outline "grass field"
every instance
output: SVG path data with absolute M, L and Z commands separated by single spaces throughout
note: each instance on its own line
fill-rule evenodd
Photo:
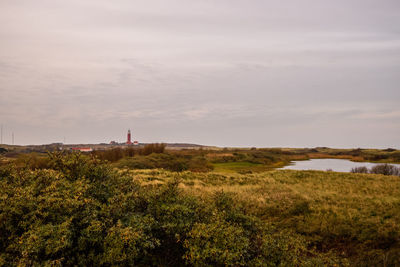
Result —
M 284 170 L 245 174 L 234 173 L 229 169 L 227 173 L 201 173 L 195 174 L 190 172 L 174 173 L 158 170 L 134 171 L 130 174 L 144 185 L 162 184 L 175 179 L 180 179 L 180 188 L 188 194 L 196 196 L 206 200 L 210 198 L 217 192 L 222 191 L 231 195 L 235 206 L 239 207 L 247 213 L 258 217 L 283 229 L 290 229 L 305 236 L 311 245 L 324 252 L 333 251 L 337 254 L 349 259 L 352 265 L 383 265 L 392 262 L 398 262 L 396 258 L 400 256 L 400 177 L 369 174 L 357 174 L 315 171 L 298 171 Z M 222 164 L 223 168 L 215 168 L 219 171 L 229 168 L 245 168 L 245 164 L 226 165 Z M 248 167 L 255 168 L 254 164 Z
M 231 173 L 243 173 L 241 174 L 256 172 L 260 172 L 272 170 L 275 168 L 283 167 L 286 164 L 282 162 L 278 162 L 274 164 L 268 165 L 258 163 L 244 162 L 229 162 L 225 163 L 214 163 L 212 164 L 214 168 L 214 172 Z

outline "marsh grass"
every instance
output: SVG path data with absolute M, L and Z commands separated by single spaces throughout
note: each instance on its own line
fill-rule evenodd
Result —
M 173 179 L 180 179 L 180 187 L 186 194 L 193 195 L 207 201 L 217 192 L 225 192 L 233 195 L 234 205 L 247 214 L 256 216 L 281 228 L 292 230 L 305 236 L 308 241 L 321 252 L 333 251 L 339 255 L 351 259 L 351 262 L 369 265 L 367 259 L 377 265 L 395 262 L 399 264 L 395 259 L 399 252 L 400 240 L 400 177 L 371 174 L 362 174 L 310 171 L 279 170 L 275 171 L 246 174 L 241 174 L 232 172 L 222 173 L 193 173 L 189 172 L 175 173 L 160 171 L 156 175 L 163 178 L 157 181 L 166 183 Z M 130 174 L 141 183 L 146 184 L 147 177 L 154 175 L 153 171 L 134 171 Z

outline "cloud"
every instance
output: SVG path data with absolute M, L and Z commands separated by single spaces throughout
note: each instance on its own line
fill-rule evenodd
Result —
M 400 122 L 400 110 L 388 110 L 390 111 L 386 111 L 366 112 L 362 112 L 358 114 L 355 114 L 353 117 L 357 119 L 374 120 L 395 120 L 398 122 Z
M 98 0 L 64 2 L 48 0 L 28 1 L 7 1 L 0 2 L 0 121 L 21 134 L 21 140 L 31 143 L 43 143 L 67 133 L 71 136 L 68 140 L 94 142 L 113 135 L 133 124 L 150 141 L 159 139 L 189 142 L 188 135 L 197 142 L 225 145 L 242 145 L 244 139 L 253 141 L 256 146 L 283 144 L 289 139 L 299 146 L 312 144 L 313 136 L 325 136 L 317 142 L 335 140 L 332 144 L 361 146 L 357 139 L 360 132 L 368 136 L 371 146 L 387 145 L 376 135 L 380 130 L 388 133 L 386 140 L 396 145 L 399 126 L 392 123 L 398 121 L 400 55 L 399 1 L 387 0 L 384 5 L 379 0 L 364 0 L 324 2 L 313 0 L 291 3 L 256 0 L 250 4 L 243 0 L 200 1 L 162 0 L 139 1 L 123 0 L 114 1 Z M 349 132 L 349 138 L 335 139 L 340 132 Z M 25 134 L 26 128 L 38 130 L 35 134 Z M 211 127 L 213 131 L 206 132 L 202 127 Z M 226 138 L 229 131 L 232 139 Z M 361 125 L 367 121 L 370 126 Z

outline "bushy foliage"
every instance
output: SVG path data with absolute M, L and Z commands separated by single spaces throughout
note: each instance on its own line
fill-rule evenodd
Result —
M 155 143 L 153 144 L 149 144 L 145 145 L 142 149 L 139 150 L 139 154 L 142 155 L 149 155 L 153 153 L 164 153 L 166 146 L 166 144 L 160 143 Z
M 50 160 L 50 159 L 47 154 L 40 154 L 33 152 L 34 153 L 24 154 L 20 154 L 14 163 L 18 166 L 28 168 L 33 170 L 38 169 L 42 169 L 49 168 Z
M 123 158 L 126 158 L 133 157 L 136 155 L 149 155 L 153 153 L 164 153 L 165 151 L 166 144 L 160 143 L 157 143 L 153 144 L 148 144 L 143 147 L 133 147 L 121 148 L 119 147 L 106 150 L 96 150 L 92 152 L 92 156 L 93 155 L 99 159 L 104 160 L 106 160 L 110 162 L 115 162 Z
M 176 178 L 161 186 L 142 185 L 126 173 L 115 170 L 98 160 L 75 153 L 65 155 L 58 153 L 50 155 L 47 169 L 35 170 L 9 165 L 0 167 L 0 265 L 7 266 L 70 265 L 87 266 L 170 266 L 193 265 L 199 266 L 216 265 L 238 266 L 242 265 L 267 266 L 300 264 L 320 257 L 309 255 L 306 243 L 292 240 L 302 240 L 293 233 L 281 232 L 269 225 L 235 207 L 232 196 L 223 192 L 218 193 L 206 202 L 192 195 L 184 193 L 179 187 L 180 181 Z
M 136 154 L 134 149 L 132 148 L 123 149 L 121 148 L 111 148 L 113 149 L 103 150 L 96 150 L 92 152 L 92 156 L 93 155 L 99 159 L 104 160 L 106 160 L 110 162 L 115 162 L 123 158 L 128 156 L 130 157 L 135 155 Z
M 133 158 L 124 158 L 116 165 L 120 168 L 141 169 L 146 169 L 163 168 L 168 170 L 177 171 L 182 171 L 188 169 L 187 163 L 184 159 L 176 157 L 172 155 L 168 154 L 151 154 L 147 156 L 136 156 Z
M 119 168 L 140 169 L 147 169 L 162 168 L 167 170 L 176 171 L 180 172 L 181 171 L 189 170 L 197 172 L 204 172 L 212 170 L 212 165 L 206 161 L 205 157 L 187 155 L 187 156 L 176 154 L 171 154 L 167 153 L 159 154 L 152 153 L 152 154 L 145 156 L 136 156 L 132 158 L 125 158 L 118 162 L 117 165 Z
M 387 175 L 395 175 L 400 176 L 400 168 L 398 168 L 392 165 L 388 164 L 378 164 L 380 165 L 376 165 L 370 169 L 370 173 L 380 174 Z
M 227 153 L 229 150 L 222 151 L 225 153 L 215 153 L 210 158 L 211 162 L 216 163 L 240 162 L 245 162 L 259 164 L 271 164 L 279 162 L 284 162 L 289 161 L 285 153 L 284 153 L 279 149 L 249 149 L 251 150 L 239 151 L 241 150 L 233 151 L 231 153 Z
M 395 167 L 394 165 L 386 164 L 379 164 L 374 166 L 370 169 L 364 166 L 352 168 L 351 171 L 353 173 L 369 173 L 376 174 L 391 175 L 400 176 L 400 168 Z
M 352 168 L 350 172 L 353 173 L 367 173 L 369 172 L 368 168 L 364 166 L 359 166 L 361 167 L 356 167 Z

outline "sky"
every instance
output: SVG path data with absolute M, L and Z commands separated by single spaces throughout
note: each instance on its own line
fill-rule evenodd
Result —
M 144 1 L 128 0 L 0 0 L 0 122 L 3 126 L 3 143 L 11 144 L 13 132 L 16 144 L 43 144 L 55 142 L 78 143 L 95 143 L 126 140 L 126 131 L 131 128 L 134 140 L 141 142 L 167 142 L 194 143 L 206 145 L 249 147 L 327 147 L 400 148 L 400 0 L 337 0 L 333 1 L 311 0 L 294 1 L 270 0 L 148 0 Z

